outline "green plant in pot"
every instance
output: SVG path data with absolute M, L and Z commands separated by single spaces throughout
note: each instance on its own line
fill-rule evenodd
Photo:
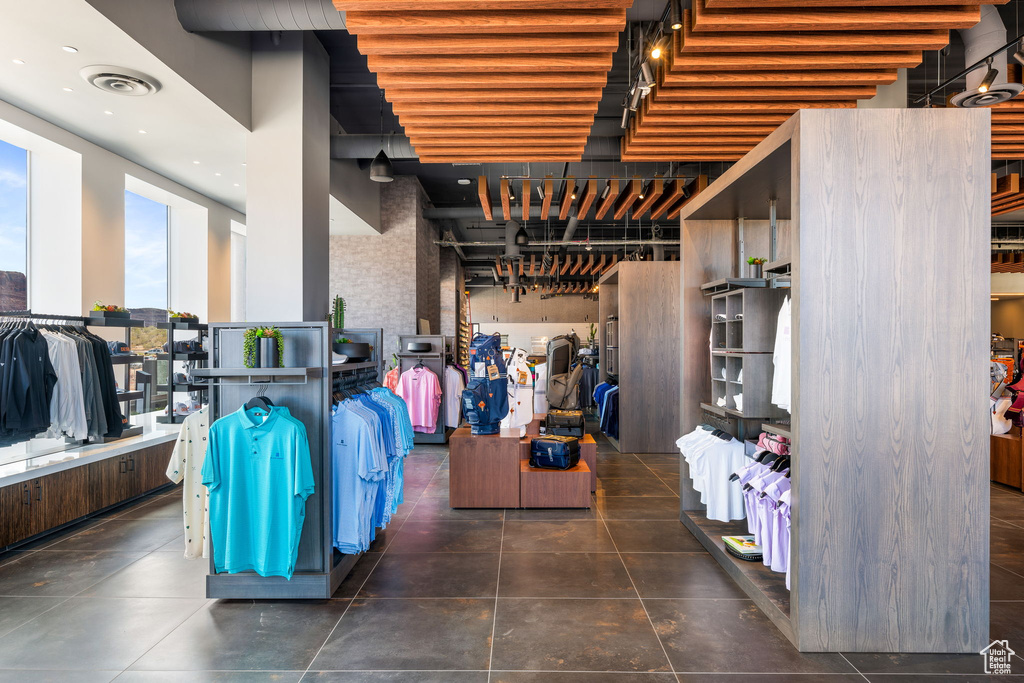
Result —
M 334 328 L 340 330 L 344 328 L 346 303 L 344 299 L 339 295 L 334 298 L 331 316 L 331 323 Z
M 280 367 L 284 352 L 284 345 L 283 336 L 279 328 L 275 327 L 258 327 L 245 330 L 243 345 L 243 362 L 246 368 L 269 368 Z
M 597 329 L 595 323 L 590 323 L 589 330 L 589 344 L 591 348 L 596 348 L 596 341 Z
M 762 265 L 767 262 L 767 259 L 760 257 L 751 257 L 747 259 L 749 275 L 752 278 L 761 278 L 762 274 Z

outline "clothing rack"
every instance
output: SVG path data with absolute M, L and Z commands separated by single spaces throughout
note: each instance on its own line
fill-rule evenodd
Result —
M 329 599 L 358 560 L 359 555 L 346 555 L 334 550 L 332 540 L 332 464 L 330 454 L 332 380 L 335 374 L 331 361 L 331 331 L 326 322 L 261 322 L 257 323 L 215 323 L 210 325 L 210 367 L 196 370 L 195 375 L 209 378 L 210 418 L 212 422 L 238 409 L 262 387 L 276 405 L 285 406 L 306 428 L 314 477 L 315 492 L 306 500 L 306 516 L 300 538 L 294 574 L 290 580 L 277 576 L 264 577 L 252 572 L 216 574 L 211 553 L 210 572 L 207 578 L 207 597 L 225 599 Z M 284 351 L 279 368 L 243 368 L 243 342 L 246 328 L 271 325 L 280 329 L 284 340 Z
M 436 375 L 442 392 L 435 431 L 431 433 L 416 432 L 414 437 L 415 443 L 446 443 L 451 431 L 446 428 L 444 416 L 444 398 L 445 339 L 444 335 L 401 335 L 399 339 L 399 348 L 402 349 L 397 355 L 399 359 L 399 375 L 405 372 L 421 362 Z M 410 342 L 415 343 L 430 343 L 432 349 L 428 352 L 404 352 Z

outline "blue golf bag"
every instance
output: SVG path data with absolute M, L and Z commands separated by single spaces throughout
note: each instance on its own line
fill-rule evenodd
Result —
M 508 413 L 508 403 L 506 369 L 501 350 L 500 334 L 489 335 L 476 334 L 470 344 L 470 369 L 473 375 L 462 395 L 463 414 L 471 426 L 471 432 L 475 435 L 499 434 L 501 421 Z M 484 377 L 476 376 L 479 364 L 483 364 Z

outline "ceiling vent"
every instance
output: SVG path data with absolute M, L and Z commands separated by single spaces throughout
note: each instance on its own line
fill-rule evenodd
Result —
M 157 92 L 160 88 L 159 82 L 146 74 L 127 68 L 108 65 L 92 65 L 84 68 L 79 72 L 84 80 L 103 91 L 123 96 L 138 97 L 149 95 Z
M 990 65 L 980 67 L 969 73 L 966 78 L 967 90 L 952 96 L 948 102 L 954 106 L 965 108 L 988 107 L 1010 100 L 1022 92 L 1024 88 L 1020 83 L 1009 82 L 1006 55 L 1004 50 L 995 55 Z M 1006 30 L 997 9 L 991 5 L 984 5 L 981 9 L 981 19 L 974 27 L 959 31 L 965 47 L 965 61 L 967 65 L 973 64 L 1002 47 L 1006 42 Z M 990 84 L 985 82 L 989 68 L 994 69 L 997 74 Z

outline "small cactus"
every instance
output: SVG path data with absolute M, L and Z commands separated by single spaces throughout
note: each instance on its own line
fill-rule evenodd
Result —
M 334 299 L 332 313 L 332 324 L 335 329 L 343 329 L 345 320 L 345 300 L 340 296 L 336 296 Z

